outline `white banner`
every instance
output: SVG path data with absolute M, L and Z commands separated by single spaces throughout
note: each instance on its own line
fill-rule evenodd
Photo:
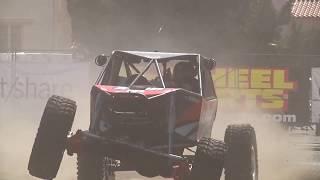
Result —
M 315 123 L 320 123 L 320 68 L 312 68 L 312 122 Z
M 88 88 L 89 80 L 89 70 L 88 63 L 17 63 L 13 68 L 11 63 L 0 63 L 0 102 L 6 102 L 14 100 L 41 100 L 46 99 L 52 95 L 55 94 L 61 95 L 69 97 L 73 97 L 78 94 L 82 92 Z
M 312 122 L 315 123 L 320 123 L 320 101 L 312 101 Z
M 23 111 L 24 114 L 32 113 L 36 111 L 41 113 L 48 98 L 52 95 L 58 95 L 70 98 L 76 100 L 80 104 L 85 104 L 87 108 L 90 95 L 91 82 L 90 81 L 89 62 L 73 62 L 71 55 L 51 54 L 35 54 L 29 55 L 21 54 L 14 58 L 16 59 L 4 60 L 5 59 L 0 60 L 0 114 L 12 114 Z M 3 55 L 2 57 L 8 57 Z
M 320 68 L 312 68 L 312 99 L 315 100 L 320 100 Z

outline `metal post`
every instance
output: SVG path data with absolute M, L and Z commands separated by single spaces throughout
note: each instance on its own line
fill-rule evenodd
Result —
M 199 83 L 200 87 L 200 94 L 202 97 L 203 93 L 203 88 L 202 79 L 201 64 L 201 57 L 202 56 L 198 55 L 198 71 L 199 75 L 198 73 L 200 84 Z
M 176 107 L 175 109 L 176 104 L 175 97 L 175 93 L 170 95 L 169 114 L 168 121 L 168 132 L 169 136 L 168 143 L 168 153 L 171 154 L 173 153 L 173 139 L 175 127 L 176 119 Z
M 10 64 L 11 62 L 11 77 L 10 82 L 11 84 L 15 84 L 16 78 L 16 54 L 14 45 L 13 30 L 12 24 L 8 24 L 8 53 L 10 53 L 11 59 Z
M 52 50 L 55 49 L 56 45 L 56 39 L 55 41 L 56 37 L 55 39 L 56 34 L 55 36 L 56 26 L 56 11 L 55 13 L 56 9 L 56 4 L 55 4 L 57 0 L 52 0 L 52 28 L 51 43 L 51 48 Z
M 7 28 L 8 40 L 7 44 L 8 52 L 11 53 L 12 51 L 12 25 L 10 24 L 8 24 Z

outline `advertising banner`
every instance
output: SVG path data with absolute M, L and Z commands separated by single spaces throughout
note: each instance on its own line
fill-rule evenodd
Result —
M 320 67 L 319 57 L 315 57 L 277 54 L 253 54 L 239 55 L 226 54 L 216 57 L 217 65 L 214 76 L 215 84 L 220 104 L 226 104 L 227 110 L 235 106 L 234 111 L 249 112 L 247 113 L 256 112 L 257 118 L 266 118 L 278 122 L 294 126 L 308 126 L 312 123 L 311 114 L 311 70 L 314 67 Z
M 37 54 L 31 55 L 18 55 L 16 58 L 9 61 L 0 61 L 0 108 L 7 113 L 15 113 L 23 109 L 25 114 L 36 110 L 41 112 L 49 97 L 53 95 L 59 95 L 76 100 L 83 99 L 87 104 L 90 93 L 89 66 L 88 62 L 71 62 L 71 56 L 56 55 L 54 54 L 49 55 Z
M 258 111 L 263 113 L 264 117 L 277 121 L 289 123 L 293 123 L 296 122 L 296 115 L 288 113 L 288 102 L 289 93 L 295 91 L 297 87 L 297 82 L 293 80 L 288 80 L 289 70 L 284 68 L 217 68 L 215 71 L 214 78 L 215 84 L 220 102 L 224 103 L 225 101 L 229 101 L 228 107 L 231 108 L 233 106 L 244 111 Z

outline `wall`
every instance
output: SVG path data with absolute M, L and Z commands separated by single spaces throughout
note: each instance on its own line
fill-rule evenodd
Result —
M 16 21 L 20 19 L 24 19 L 28 21 L 28 23 L 25 23 L 22 32 L 22 49 L 27 50 L 50 50 L 65 49 L 71 46 L 71 31 L 69 15 L 67 13 L 65 0 L 30 0 L 26 1 L 18 0 L 0 0 L 1 5 L 0 8 L 0 18 L 6 21 Z

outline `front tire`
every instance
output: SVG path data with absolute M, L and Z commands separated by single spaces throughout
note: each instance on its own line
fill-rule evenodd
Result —
M 194 162 L 192 166 L 190 177 L 189 179 L 192 180 L 219 180 L 221 176 L 224 164 L 226 149 L 224 142 L 216 140 L 209 138 L 202 138 L 199 142 L 198 144 Z
M 73 123 L 76 110 L 76 103 L 69 99 L 58 96 L 53 96 L 49 98 L 47 103 L 43 114 L 41 120 L 30 157 L 28 167 L 30 174 L 36 177 L 44 179 L 52 179 L 56 177 L 59 168 L 62 160 L 66 145 L 67 137 L 68 134 L 71 129 Z
M 225 143 L 227 144 L 228 148 L 226 159 L 225 172 L 225 180 L 258 180 L 258 170 L 257 149 L 256 136 L 254 128 L 250 125 L 246 124 L 240 125 L 229 125 L 225 133 Z

